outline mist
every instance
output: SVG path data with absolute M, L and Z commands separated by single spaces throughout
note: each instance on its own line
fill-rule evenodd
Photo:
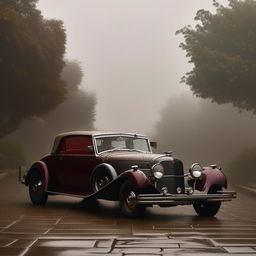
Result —
M 239 111 L 230 104 L 219 105 L 208 100 L 197 98 L 190 93 L 186 93 L 182 95 L 170 97 L 167 104 L 161 113 L 161 118 L 155 127 L 155 132 L 154 139 L 158 141 L 159 148 L 159 152 L 170 150 L 174 151 L 174 155 L 181 158 L 184 162 L 187 169 L 194 162 L 198 162 L 205 166 L 211 164 L 215 164 L 226 167 L 233 158 L 248 148 L 255 147 L 256 143 L 255 128 L 256 130 L 256 117 L 252 113 Z
M 177 30 L 189 24 L 195 25 L 194 16 L 200 8 L 214 10 L 211 0 L 130 0 L 78 0 L 74 1 L 64 0 L 45 1 L 39 0 L 38 7 L 46 18 L 57 18 L 63 20 L 67 34 L 67 40 L 66 59 L 77 59 L 81 62 L 85 77 L 85 86 L 96 93 L 98 101 L 96 108 L 96 125 L 99 130 L 114 131 L 124 131 L 150 134 L 156 122 L 159 118 L 159 113 L 171 95 L 178 94 L 188 91 L 188 87 L 179 83 L 182 76 L 191 69 L 183 51 L 179 48 L 179 44 L 183 40 L 182 36 L 174 36 Z M 220 3 L 225 5 L 227 1 L 221 0 Z
M 87 91 L 80 86 L 83 84 L 83 72 L 79 62 L 66 60 L 66 65 L 62 72 L 62 77 L 67 86 L 67 93 L 65 101 L 48 114 L 45 115 L 40 118 L 36 117 L 23 121 L 20 127 L 13 133 L 8 136 L 8 137 L 17 141 L 22 145 L 27 155 L 28 161 L 34 161 L 50 152 L 56 134 L 74 130 L 91 130 L 95 129 L 94 125 L 95 117 L 95 107 L 97 102 L 95 94 Z
M 77 59 L 83 74 L 83 80 L 76 83 L 80 86 L 69 87 L 66 100 L 54 111 L 41 118 L 36 118 L 23 122 L 20 128 L 10 136 L 19 140 L 31 155 L 45 154 L 49 152 L 54 136 L 59 132 L 71 130 L 86 130 L 95 129 L 109 131 L 123 131 L 147 134 L 159 141 L 159 151 L 172 150 L 185 162 L 186 166 L 196 161 L 205 165 L 213 163 L 225 165 L 237 154 L 243 150 L 255 145 L 255 116 L 246 112 L 241 113 L 229 104 L 219 105 L 194 97 L 187 86 L 180 83 L 181 77 L 192 68 L 179 45 L 183 40 L 181 35 L 175 36 L 175 32 L 188 24 L 195 26 L 194 18 L 198 9 L 205 9 L 214 12 L 214 8 L 211 0 L 157 0 L 142 0 L 138 1 L 118 0 L 76 0 L 75 3 L 67 0 L 44 1 L 40 0 L 37 5 L 45 18 L 54 18 L 62 20 L 67 33 L 66 52 L 65 57 L 70 60 Z M 88 123 L 81 123 L 79 119 L 84 110 L 89 110 L 88 115 L 92 121 Z M 227 5 L 227 0 L 220 0 L 220 4 Z M 69 76 L 64 79 L 68 81 Z

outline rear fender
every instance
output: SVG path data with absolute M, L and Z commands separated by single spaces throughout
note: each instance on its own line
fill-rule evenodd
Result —
M 43 161 L 39 161 L 35 163 L 30 167 L 30 168 L 26 176 L 25 181 L 25 185 L 28 186 L 31 175 L 34 171 L 40 171 L 41 176 L 42 174 L 43 180 L 44 190 L 47 191 L 48 189 L 49 178 L 48 169 L 46 165 Z
M 219 185 L 222 187 L 227 188 L 227 181 L 226 177 L 222 171 L 221 171 L 217 168 L 205 167 L 203 173 L 202 177 L 199 181 L 198 179 L 195 188 L 196 190 L 201 191 L 208 193 L 209 190 L 212 185 Z

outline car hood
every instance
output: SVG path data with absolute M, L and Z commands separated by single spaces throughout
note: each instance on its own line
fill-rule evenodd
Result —
M 157 162 L 166 161 L 172 161 L 175 159 L 169 156 L 158 154 L 148 153 L 129 151 L 119 151 L 117 150 L 115 151 L 101 153 L 99 156 L 103 161 L 112 165 L 118 173 L 131 169 L 132 164 L 133 165 L 138 165 L 140 170 L 141 169 L 150 169 L 153 164 Z

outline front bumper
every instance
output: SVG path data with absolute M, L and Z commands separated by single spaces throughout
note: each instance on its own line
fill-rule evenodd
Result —
M 194 202 L 201 201 L 213 202 L 220 201 L 231 201 L 231 200 L 236 198 L 236 192 L 234 191 L 219 191 L 215 194 L 202 194 L 198 193 L 192 194 L 145 194 L 139 194 L 137 197 L 137 203 L 140 204 L 156 204 L 165 205 L 163 204 L 172 205 L 184 205 L 193 204 Z

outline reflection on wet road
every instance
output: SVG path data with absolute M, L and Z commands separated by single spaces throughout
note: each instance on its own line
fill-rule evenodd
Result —
M 30 202 L 26 188 L 17 182 L 17 177 L 11 176 L 0 180 L 0 255 L 20 255 L 24 256 L 37 255 L 57 256 L 100 255 L 198 255 L 256 255 L 256 204 L 253 195 L 238 191 L 238 198 L 232 202 L 224 203 L 216 218 L 207 218 L 197 217 L 191 206 L 182 206 L 170 208 L 149 208 L 143 219 L 127 219 L 121 216 L 116 203 L 104 201 L 98 202 L 86 202 L 72 198 L 56 196 L 50 197 L 46 206 L 33 206 Z

